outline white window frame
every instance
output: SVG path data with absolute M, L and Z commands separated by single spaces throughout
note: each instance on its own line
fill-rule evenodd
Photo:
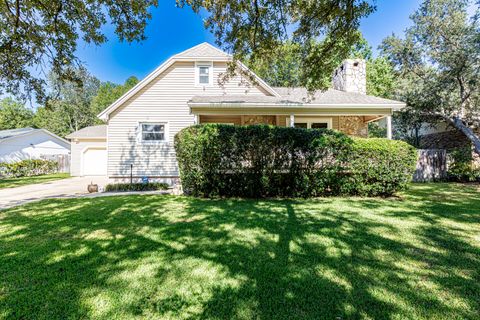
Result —
M 169 136 L 169 129 L 168 122 L 160 121 L 141 121 L 143 122 L 138 122 L 138 128 L 137 141 L 141 144 L 163 144 L 168 142 Z M 163 125 L 164 127 L 164 139 L 162 140 L 143 140 L 143 126 L 144 124 L 151 125 Z
M 333 125 L 332 124 L 332 118 L 324 117 L 300 117 L 296 116 L 294 119 L 294 124 L 299 123 L 306 123 L 308 129 L 312 129 L 311 128 L 312 123 L 327 123 L 327 129 L 332 129 Z M 286 118 L 286 123 L 289 123 L 290 119 L 290 117 Z
M 199 61 L 195 62 L 195 85 L 199 87 L 209 87 L 213 85 L 213 62 L 205 61 Z M 200 83 L 200 67 L 209 67 L 209 82 L 208 84 Z

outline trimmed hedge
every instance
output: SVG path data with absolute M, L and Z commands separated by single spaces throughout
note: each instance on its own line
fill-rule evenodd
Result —
M 345 181 L 343 181 L 342 194 L 348 194 L 366 196 L 389 196 L 398 191 L 405 190 L 411 181 L 416 165 L 418 155 L 416 149 L 412 146 L 402 141 L 379 138 L 354 138 L 351 151 L 348 157 L 350 173 Z
M 309 129 L 278 127 L 261 125 L 249 126 L 236 126 L 216 124 L 207 124 L 185 128 L 175 136 L 175 147 L 184 193 L 202 197 L 226 196 L 245 197 L 305 197 L 338 195 L 387 196 L 406 187 L 414 172 L 417 154 L 414 148 L 403 142 L 384 139 L 352 139 L 342 133 L 326 129 Z
M 33 176 L 47 174 L 56 173 L 58 170 L 58 165 L 56 161 L 49 160 L 35 159 L 29 159 L 11 163 L 0 163 L 0 177 L 18 177 Z
M 165 183 L 158 183 L 152 182 L 154 183 L 121 183 L 107 184 L 105 187 L 105 192 L 113 192 L 134 191 L 148 191 L 163 190 L 167 190 L 169 186 Z

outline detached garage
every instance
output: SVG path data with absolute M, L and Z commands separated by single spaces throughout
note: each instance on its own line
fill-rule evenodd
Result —
M 107 176 L 107 152 L 106 147 L 107 125 L 98 125 L 84 128 L 69 135 L 65 138 L 71 140 L 71 176 Z

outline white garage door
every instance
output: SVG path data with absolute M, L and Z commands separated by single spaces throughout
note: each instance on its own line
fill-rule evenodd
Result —
M 96 175 L 107 175 L 107 153 L 105 148 L 88 148 L 83 154 L 83 176 Z

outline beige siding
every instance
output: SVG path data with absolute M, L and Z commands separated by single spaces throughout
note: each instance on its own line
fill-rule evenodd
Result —
M 106 140 L 92 140 L 80 139 L 77 141 L 71 141 L 71 157 L 70 172 L 72 176 L 79 176 L 82 174 L 81 170 L 81 158 L 83 151 L 90 147 L 106 147 Z
M 332 119 L 332 129 L 337 130 L 339 130 L 339 117 L 337 116 L 333 116 Z
M 238 77 L 232 79 L 222 87 L 218 85 L 218 79 L 221 73 L 226 71 L 226 63 L 214 63 L 213 85 L 208 87 L 195 86 L 195 67 L 194 62 L 176 62 L 111 115 L 108 124 L 108 176 L 113 177 L 124 176 L 130 174 L 130 164 L 133 164 L 133 176 L 163 177 L 178 176 L 178 172 L 173 144 L 174 135 L 184 128 L 194 123 L 194 116 L 190 113 L 187 103 L 194 95 L 201 95 L 242 94 L 265 95 L 264 91 L 257 87 L 247 87 L 241 84 L 245 80 Z M 140 122 L 162 122 L 167 123 L 168 138 L 165 143 L 153 144 L 142 144 L 137 140 L 138 126 Z

